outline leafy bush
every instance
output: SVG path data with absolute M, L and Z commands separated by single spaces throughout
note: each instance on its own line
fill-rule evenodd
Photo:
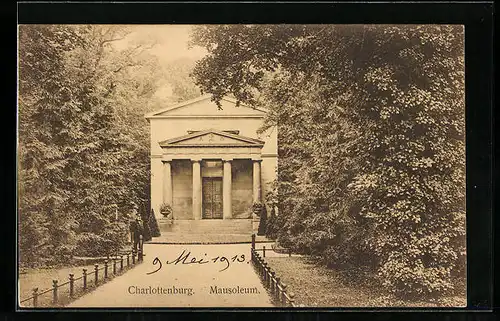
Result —
M 260 202 L 254 202 L 252 205 L 252 213 L 253 213 L 258 216 L 260 216 L 262 214 L 263 208 L 266 206 Z
M 149 198 L 149 138 L 142 115 L 150 110 L 154 90 L 155 63 L 146 63 L 137 55 L 130 55 L 129 48 L 114 50 L 110 43 L 129 34 L 124 26 L 72 25 L 24 25 L 19 28 L 19 246 L 21 264 L 45 264 L 50 261 L 65 259 L 74 250 L 86 255 L 98 254 L 119 249 L 128 230 L 126 222 L 129 202 L 140 204 Z
M 102 234 L 97 234 L 90 232 L 85 232 L 78 234 L 76 238 L 77 240 L 75 250 L 75 256 L 101 256 L 114 254 L 123 248 L 127 244 L 128 238 L 126 226 L 126 223 L 117 223 L 115 224 L 109 224 L 105 229 Z
M 77 244 L 75 254 L 77 256 L 97 256 L 106 255 L 112 253 L 112 247 L 113 245 L 111 241 L 99 235 L 91 233 L 80 233 L 77 238 Z
M 267 209 L 265 205 L 264 204 L 261 208 L 261 211 L 259 215 L 260 219 L 259 224 L 257 235 L 264 235 L 266 234 L 267 224 Z
M 149 241 L 152 239 L 152 235 L 150 227 L 149 217 L 144 217 L 142 218 L 143 226 L 143 241 Z
M 149 219 L 149 227 L 151 232 L 151 236 L 153 237 L 157 237 L 161 236 L 161 234 L 159 228 L 158 223 L 155 216 L 154 211 L 155 210 L 151 209 Z
M 271 212 L 268 219 L 267 218 L 266 230 L 265 234 L 267 238 L 272 239 L 276 239 L 278 230 L 279 230 L 278 220 L 275 213 L 275 207 L 271 207 Z
M 280 228 L 277 234 L 280 243 L 297 251 L 320 257 L 328 264 L 349 267 L 363 266 L 377 272 L 387 289 L 401 296 L 433 297 L 453 290 L 452 274 L 464 270 L 465 236 L 465 183 L 464 56 L 463 27 L 438 25 L 384 26 L 305 26 L 301 25 L 263 26 L 208 26 L 196 28 L 193 41 L 211 52 L 196 67 L 193 73 L 202 89 L 213 94 L 216 101 L 229 92 L 247 104 L 266 106 L 269 111 L 262 132 L 278 126 L 278 217 Z

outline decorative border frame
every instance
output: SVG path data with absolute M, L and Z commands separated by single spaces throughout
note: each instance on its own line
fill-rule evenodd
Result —
M 292 311 L 327 312 L 341 311 L 346 312 L 447 312 L 451 313 L 462 312 L 485 312 L 493 310 L 493 202 L 493 104 L 494 100 L 493 69 L 493 2 L 436 2 L 432 3 L 400 2 L 357 3 L 319 2 L 311 3 L 295 2 L 251 2 L 235 3 L 207 1 L 199 3 L 148 3 L 128 2 L 116 3 L 78 2 L 74 3 L 22 2 L 17 4 L 17 23 L 112 23 L 119 24 L 142 23 L 152 24 L 175 23 L 298 23 L 413 24 L 465 24 L 466 44 L 466 106 L 467 220 L 468 308 L 433 308 L 423 309 L 407 308 L 313 309 L 296 309 Z M 11 168 L 5 171 L 11 174 L 7 179 L 12 190 L 4 194 L 10 202 L 4 213 L 8 224 L 3 224 L 5 242 L 3 259 L 8 265 L 1 275 L 10 275 L 14 277 L 5 285 L 10 288 L 1 292 L 5 310 L 20 311 L 14 296 L 17 280 L 16 186 L 16 157 L 9 157 Z M 7 115 L 1 118 L 12 126 L 10 145 L 15 148 L 13 142 L 16 136 L 16 107 L 2 111 Z M 221 308 L 205 309 L 201 308 L 194 310 L 205 311 L 264 311 L 261 309 L 231 309 Z M 98 311 L 102 312 L 117 311 L 134 312 L 138 309 L 79 309 L 79 311 Z M 178 309 L 158 308 L 150 311 L 174 312 L 193 309 Z M 57 311 L 56 308 L 43 311 Z

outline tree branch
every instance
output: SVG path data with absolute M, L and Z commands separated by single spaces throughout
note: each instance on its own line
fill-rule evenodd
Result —
M 121 66 L 117 69 L 112 72 L 117 73 L 120 71 L 125 67 L 131 67 L 141 65 L 138 63 L 128 63 L 130 64 L 126 64 Z
M 124 37 L 121 37 L 109 39 L 102 40 L 100 43 L 100 46 L 102 46 L 107 43 L 111 43 L 110 42 L 122 40 L 126 38 L 126 36 L 122 36 Z

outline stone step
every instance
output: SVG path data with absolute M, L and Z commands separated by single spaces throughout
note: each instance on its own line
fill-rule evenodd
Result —
M 191 234 L 181 233 L 167 232 L 163 232 L 160 237 L 155 237 L 147 243 L 160 244 L 225 244 L 246 243 L 251 244 L 251 234 Z M 256 236 L 256 243 L 271 242 L 263 236 Z
M 168 221 L 160 219 L 158 222 L 161 233 L 174 233 L 197 234 L 246 234 L 250 235 L 252 233 L 253 225 L 252 219 L 232 219 L 224 220 L 220 219 L 204 220 L 178 220 Z

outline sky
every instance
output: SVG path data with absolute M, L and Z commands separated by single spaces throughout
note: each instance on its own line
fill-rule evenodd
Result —
M 157 56 L 161 62 L 170 62 L 176 59 L 185 57 L 197 59 L 201 58 L 206 54 L 206 50 L 201 47 L 195 47 L 191 49 L 188 49 L 189 34 L 192 27 L 191 25 L 139 25 L 130 27 L 134 31 L 129 35 L 130 39 L 139 40 L 154 40 L 157 44 L 149 52 Z
M 147 52 L 157 57 L 160 65 L 165 65 L 180 58 L 188 58 L 197 60 L 202 58 L 207 52 L 204 48 L 197 46 L 190 49 L 188 47 L 189 36 L 192 25 L 128 25 L 127 27 L 132 31 L 123 42 L 117 46 L 127 46 L 131 44 L 143 41 L 148 43 L 155 42 L 154 47 Z M 169 84 L 162 81 L 155 95 L 157 97 L 161 99 L 170 97 L 172 93 L 172 88 Z

